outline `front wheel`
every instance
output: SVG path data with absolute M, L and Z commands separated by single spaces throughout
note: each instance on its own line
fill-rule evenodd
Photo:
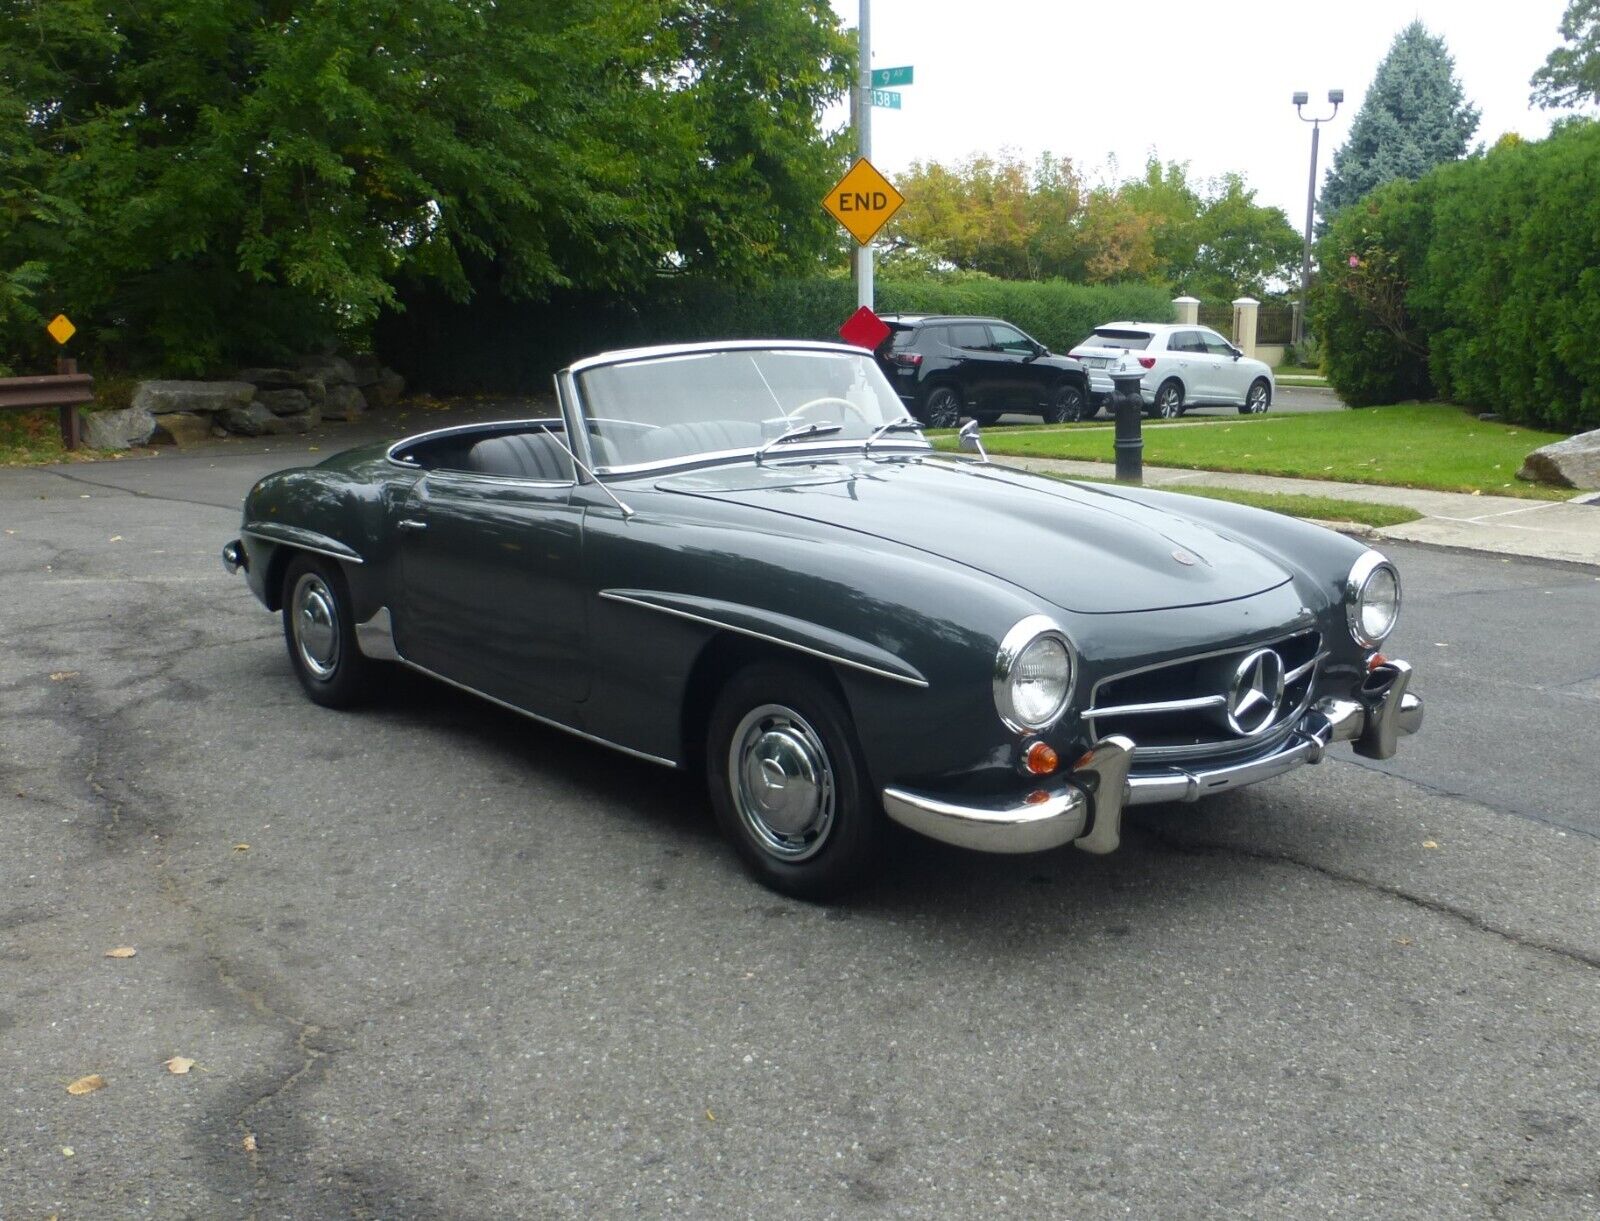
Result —
M 1151 415 L 1156 418 L 1173 419 L 1182 415 L 1184 410 L 1183 387 L 1176 379 L 1170 379 L 1162 383 L 1156 394 L 1151 410 Z
M 309 698 L 319 705 L 337 708 L 352 706 L 363 701 L 371 691 L 374 663 L 358 651 L 350 595 L 342 572 L 333 561 L 303 554 L 290 561 L 283 582 L 282 617 L 285 640 L 295 674 Z
M 923 420 L 926 425 L 933 428 L 954 428 L 959 425 L 962 402 L 960 397 L 954 389 L 945 385 L 938 385 L 931 389 L 925 399 L 923 410 Z
M 706 758 L 709 794 L 718 823 L 749 871 L 763 884 L 786 895 L 815 900 L 834 896 L 860 881 L 880 856 L 886 820 L 869 782 L 849 714 L 834 690 L 810 672 L 785 664 L 758 663 L 736 673 L 721 693 L 709 721 Z
M 1079 387 L 1071 383 L 1063 383 L 1053 391 L 1043 413 L 1044 422 L 1055 424 L 1077 422 L 1085 417 L 1087 406 L 1085 396 Z
M 1270 389 L 1265 379 L 1258 379 L 1252 383 L 1247 392 L 1245 403 L 1239 407 L 1240 414 L 1263 414 L 1268 411 L 1270 404 Z

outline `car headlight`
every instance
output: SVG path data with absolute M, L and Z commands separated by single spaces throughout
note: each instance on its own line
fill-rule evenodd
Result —
M 994 699 L 1000 718 L 1017 732 L 1037 731 L 1048 727 L 1062 714 L 1072 693 L 1075 676 L 1073 649 L 1063 631 L 1048 617 L 1035 615 L 1024 618 L 1008 631 L 997 653 L 993 684 Z
M 1346 602 L 1347 618 L 1351 634 L 1355 641 L 1364 647 L 1377 647 L 1389 636 L 1397 622 L 1401 603 L 1401 587 L 1398 572 L 1380 553 L 1369 549 L 1360 556 L 1352 567 L 1346 581 Z

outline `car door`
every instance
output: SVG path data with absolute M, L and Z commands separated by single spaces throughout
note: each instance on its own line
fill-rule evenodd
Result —
M 403 657 L 439 675 L 521 708 L 549 716 L 586 697 L 591 673 L 587 653 L 585 599 L 582 586 L 583 506 L 572 482 L 537 481 L 450 470 L 429 471 L 414 486 L 401 516 L 401 592 L 395 639 Z
M 1191 330 L 1185 329 L 1169 332 L 1166 338 L 1166 352 L 1159 369 L 1161 377 L 1153 380 L 1156 385 L 1170 377 L 1177 377 L 1184 387 L 1186 402 L 1194 402 L 1198 395 L 1203 372 L 1195 362 L 1196 348 L 1200 346 L 1197 334 Z
M 957 374 L 964 399 L 982 409 L 1003 410 L 1010 404 L 1013 391 L 1009 364 L 1005 356 L 994 349 L 987 325 L 980 322 L 948 324 L 949 344 L 959 359 Z
M 1244 402 L 1250 379 L 1243 362 L 1236 357 L 1234 347 L 1214 331 L 1204 330 L 1200 333 L 1209 359 L 1212 363 L 1211 373 L 1214 401 L 1232 404 L 1240 404 Z
M 1003 323 L 988 323 L 992 348 L 1003 358 L 1007 385 L 1007 400 L 1009 405 L 1026 410 L 1036 410 L 1046 399 L 1050 388 L 1046 380 L 1053 371 L 1038 362 L 1040 346 L 1016 327 Z

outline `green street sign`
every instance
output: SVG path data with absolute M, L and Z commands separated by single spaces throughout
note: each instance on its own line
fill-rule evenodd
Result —
M 902 98 L 901 93 L 875 89 L 870 92 L 870 104 L 875 107 L 893 109 L 898 110 L 902 108 Z
M 873 70 L 871 74 L 871 85 L 874 90 L 885 89 L 897 86 L 910 86 L 913 82 L 913 67 L 909 66 L 896 67 Z

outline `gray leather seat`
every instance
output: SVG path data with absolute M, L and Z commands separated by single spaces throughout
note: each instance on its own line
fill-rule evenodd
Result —
M 761 445 L 763 438 L 761 425 L 753 421 L 727 420 L 690 421 L 664 426 L 646 434 L 641 439 L 641 446 L 652 459 L 667 459 L 696 453 L 753 448 Z
M 571 461 L 556 440 L 544 430 L 487 438 L 474 444 L 466 455 L 465 469 L 484 474 L 520 479 L 567 482 L 573 478 Z

